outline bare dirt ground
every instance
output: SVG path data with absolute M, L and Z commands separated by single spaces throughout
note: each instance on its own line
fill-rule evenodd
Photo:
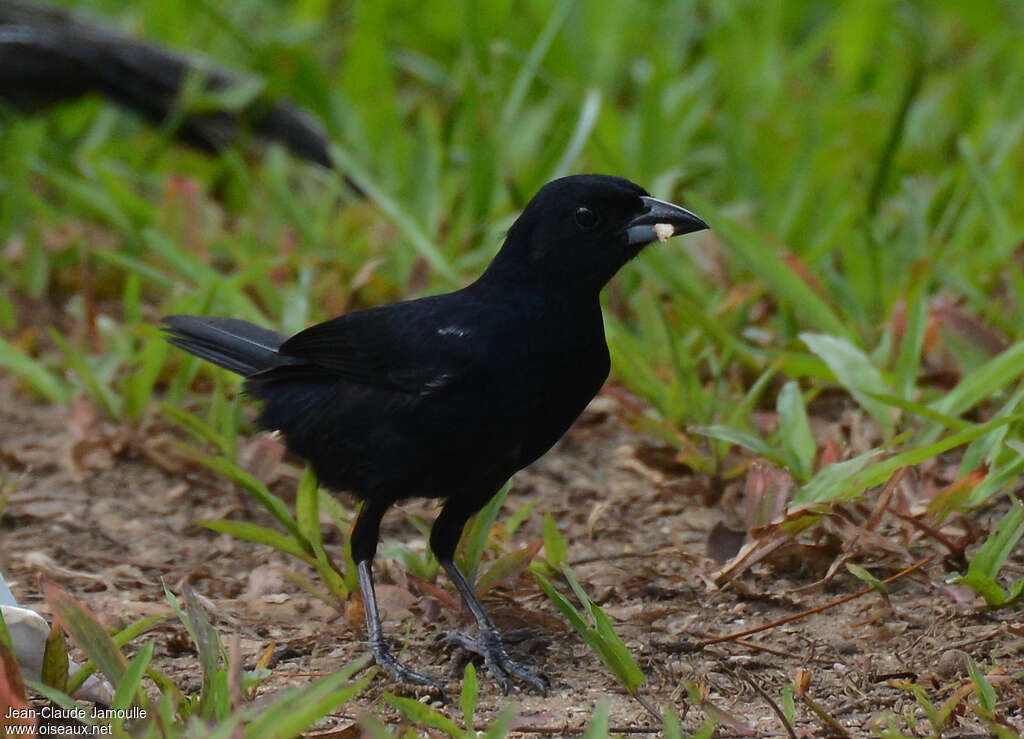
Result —
M 884 710 L 918 717 L 920 735 L 930 734 L 921 709 L 897 680 L 910 679 L 923 686 L 938 706 L 967 678 L 962 656 L 967 653 L 987 671 L 997 666 L 1009 676 L 1022 668 L 1024 629 L 1020 611 L 986 611 L 975 598 L 944 584 L 950 570 L 933 540 L 917 536 L 909 553 L 871 568 L 881 578 L 937 552 L 933 562 L 892 585 L 888 598 L 875 593 L 748 638 L 693 650 L 703 640 L 780 619 L 864 588 L 845 569 L 821 584 L 836 552 L 824 545 L 782 549 L 721 589 L 710 583 L 720 565 L 707 556 L 710 531 L 720 522 L 742 529 L 742 478 L 723 486 L 674 462 L 672 451 L 630 429 L 612 397 L 602 395 L 555 450 L 515 479 L 503 516 L 536 499 L 537 504 L 511 542 L 518 547 L 539 539 L 544 511 L 552 513 L 568 541 L 570 561 L 580 580 L 611 618 L 648 678 L 641 692 L 656 706 L 674 705 L 686 730 L 697 730 L 709 711 L 719 715 L 718 736 L 788 736 L 787 729 L 771 707 L 801 668 L 810 672 L 809 696 L 853 736 L 867 736 Z M 239 634 L 242 654 L 250 668 L 267 646 L 274 643 L 273 677 L 259 689 L 264 696 L 336 669 L 365 653 L 357 601 L 342 616 L 282 578 L 279 568 L 297 565 L 269 549 L 212 533 L 194 522 L 230 516 L 268 524 L 266 517 L 225 481 L 174 457 L 171 433 L 157 423 L 135 429 L 118 428 L 96 419 L 85 402 L 68 408 L 40 405 L 19 394 L 11 380 L 0 378 L 0 470 L 19 485 L 0 522 L 0 568 L 23 604 L 46 613 L 39 582 L 55 581 L 82 601 L 104 622 L 112 625 L 167 611 L 160 580 L 176 591 L 187 581 L 200 595 L 222 634 Z M 481 687 L 478 727 L 511 702 L 519 708 L 513 733 L 562 736 L 581 732 L 599 699 L 610 698 L 612 731 L 657 734 L 650 714 L 625 692 L 526 574 L 491 591 L 485 600 L 499 626 L 512 632 L 510 652 L 539 666 L 553 683 L 548 699 L 514 690 L 506 699 L 479 664 Z M 403 658 L 414 668 L 444 676 L 455 696 L 467 655 L 438 639 L 442 630 L 464 625 L 464 618 L 380 555 L 376 567 L 392 644 L 407 640 Z M 188 691 L 199 689 L 198 661 L 181 626 L 170 620 L 141 638 L 156 640 L 155 665 Z M 361 711 L 387 691 L 426 698 L 427 692 L 391 683 L 380 674 L 363 696 L 317 726 L 317 732 L 348 738 Z M 1001 681 L 997 715 L 1024 732 L 1024 699 L 1019 678 Z M 798 700 L 794 732 L 807 737 L 839 734 Z M 388 516 L 382 536 L 423 547 L 423 539 L 401 511 Z M 961 711 L 943 736 L 988 736 L 974 715 Z M 708 697 L 703 707 L 687 707 L 685 682 L 698 681 Z M 295 485 L 287 466 L 279 466 L 273 489 L 289 499 Z M 432 519 L 434 504 L 410 502 L 402 510 Z M 1021 578 L 1024 556 L 1019 546 L 1008 568 Z

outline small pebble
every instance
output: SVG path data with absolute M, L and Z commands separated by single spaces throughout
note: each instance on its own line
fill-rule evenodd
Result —
M 936 664 L 936 675 L 943 679 L 951 679 L 960 676 L 964 670 L 964 659 L 967 655 L 962 650 L 956 649 L 948 649 L 941 654 Z

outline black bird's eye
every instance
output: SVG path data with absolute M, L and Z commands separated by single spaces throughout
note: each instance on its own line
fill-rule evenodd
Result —
M 598 215 L 594 211 L 586 207 L 582 206 L 577 208 L 574 215 L 577 223 L 582 229 L 591 229 L 598 225 L 599 221 Z

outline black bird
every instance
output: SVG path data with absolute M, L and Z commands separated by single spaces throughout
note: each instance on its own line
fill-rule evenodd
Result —
M 376 660 L 393 678 L 442 688 L 435 680 L 398 663 L 383 639 L 371 571 L 382 516 L 394 502 L 413 496 L 446 499 L 430 535 L 430 547 L 477 621 L 480 638 L 449 632 L 449 639 L 479 654 L 507 694 L 509 674 L 546 694 L 547 681 L 506 653 L 499 633 L 453 559 L 465 522 L 491 499 L 509 477 L 541 456 L 564 434 L 606 380 L 610 367 L 598 292 L 622 266 L 651 242 L 708 228 L 705 222 L 684 208 L 656 199 L 625 178 L 582 174 L 555 180 L 541 188 L 509 230 L 503 247 L 481 277 L 460 291 L 360 310 L 310 327 L 290 338 L 240 320 L 179 315 L 163 319 L 172 344 L 246 377 L 245 390 L 263 403 L 259 426 L 282 433 L 289 450 L 310 461 L 321 483 L 332 490 L 353 492 L 364 501 L 350 538 L 364 602 L 369 643 Z
M 180 104 L 181 89 L 190 74 L 200 75 L 205 92 L 223 92 L 242 84 L 247 79 L 235 73 L 211 66 L 208 62 L 127 36 L 89 22 L 57 6 L 26 0 L 0 0 L 0 100 L 24 112 L 32 112 L 95 91 L 159 125 L 173 116 Z M 246 123 L 263 138 L 279 141 L 297 155 L 328 168 L 332 166 L 326 135 L 310 114 L 288 102 L 260 94 L 239 109 L 185 114 L 175 132 L 176 137 L 205 150 L 220 151 L 233 144 Z

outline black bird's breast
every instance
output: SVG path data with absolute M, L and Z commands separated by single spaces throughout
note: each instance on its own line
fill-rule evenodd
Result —
M 520 375 L 520 391 L 510 397 L 511 402 L 521 402 L 524 412 L 518 469 L 529 465 L 552 447 L 568 430 L 602 386 L 608 376 L 610 361 L 599 313 L 596 320 L 574 323 L 575 330 L 553 331 L 534 338 L 523 366 L 529 369 Z

